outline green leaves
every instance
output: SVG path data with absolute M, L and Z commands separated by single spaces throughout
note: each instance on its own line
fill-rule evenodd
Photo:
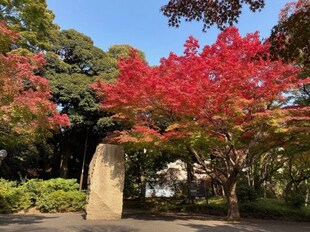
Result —
M 84 208 L 86 201 L 86 193 L 78 191 L 79 185 L 75 179 L 64 179 L 58 178 L 44 181 L 37 179 L 32 179 L 20 184 L 14 181 L 7 181 L 3 179 L 0 179 L 0 213 L 11 213 L 23 210 L 27 210 L 31 207 L 35 207 L 44 212 L 72 212 L 80 210 Z
M 19 40 L 18 45 L 22 47 L 27 48 L 33 51 L 37 51 L 40 49 L 47 49 L 49 46 L 49 37 L 58 29 L 57 25 L 53 24 L 54 15 L 51 11 L 47 9 L 46 0 L 20 0 L 6 1 L 2 0 L 0 3 L 0 20 L 6 21 L 11 28 L 20 33 L 21 37 L 20 42 Z

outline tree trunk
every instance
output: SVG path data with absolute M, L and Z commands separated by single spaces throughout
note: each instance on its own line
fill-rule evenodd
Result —
M 140 178 L 140 194 L 139 198 L 141 203 L 145 203 L 146 195 L 146 177 L 143 175 L 141 175 Z
M 138 155 L 139 159 L 139 174 L 140 190 L 139 199 L 140 203 L 145 203 L 146 195 L 146 180 L 144 166 L 143 162 L 140 151 Z
M 306 187 L 305 202 L 305 207 L 309 206 L 308 205 L 309 197 L 310 193 L 308 184 L 308 180 L 306 178 L 305 183 Z
M 193 181 L 193 168 L 191 164 L 189 163 L 191 162 L 187 162 L 186 166 L 187 170 L 187 195 L 189 203 L 192 204 L 194 203 L 194 201 L 193 197 L 191 193 Z
M 215 178 L 211 177 L 211 194 L 213 197 L 216 196 L 215 190 L 215 186 L 214 179 Z
M 67 178 L 68 176 L 68 166 L 70 155 L 70 151 L 68 146 L 66 145 L 68 144 L 64 144 L 61 154 L 60 169 L 60 177 L 63 178 Z
M 240 214 L 239 210 L 238 201 L 236 193 L 236 180 L 231 180 L 230 183 L 226 183 L 224 189 L 225 189 L 225 193 L 227 200 L 228 207 L 227 220 L 230 221 L 236 221 L 240 220 Z

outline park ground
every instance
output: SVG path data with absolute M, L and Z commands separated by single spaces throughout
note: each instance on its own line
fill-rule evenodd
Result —
M 0 231 L 13 232 L 30 232 L 34 231 L 55 232 L 61 231 L 92 232 L 125 232 L 129 231 L 134 232 L 150 232 L 154 231 L 159 232 L 201 232 L 205 231 L 220 232 L 254 231 L 263 232 L 288 232 L 295 231 L 297 232 L 310 231 L 310 223 L 302 222 L 277 221 L 265 220 L 250 220 L 248 219 L 233 223 L 225 221 L 223 218 L 197 214 L 173 213 L 152 213 L 148 211 L 141 211 L 132 210 L 125 211 L 121 220 L 111 221 L 89 221 L 84 219 L 83 213 L 46 214 L 16 214 L 0 215 Z

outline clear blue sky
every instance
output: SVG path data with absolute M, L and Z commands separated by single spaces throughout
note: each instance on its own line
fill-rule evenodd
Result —
M 169 0 L 47 0 L 48 6 L 56 15 L 55 22 L 63 29 L 74 29 L 92 38 L 96 46 L 106 51 L 111 46 L 115 44 L 128 44 L 141 50 L 145 53 L 147 61 L 151 65 L 157 65 L 161 57 L 167 57 L 170 51 L 178 54 L 182 54 L 184 41 L 191 35 L 198 39 L 201 46 L 214 43 L 219 32 L 219 30 L 214 27 L 209 30 L 205 33 L 202 32 L 202 24 L 194 22 L 181 24 L 180 28 L 176 28 L 168 27 L 167 18 L 162 15 L 159 8 Z M 243 9 L 243 13 L 237 25 L 242 35 L 259 30 L 263 39 L 269 36 L 271 28 L 277 23 L 279 11 L 289 0 L 266 0 L 266 7 L 260 12 L 252 13 L 247 9 Z

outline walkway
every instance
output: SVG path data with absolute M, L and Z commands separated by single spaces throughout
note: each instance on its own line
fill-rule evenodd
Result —
M 206 231 L 219 232 L 237 232 L 241 231 L 274 232 L 292 232 L 290 231 L 306 232 L 310 231 L 310 223 L 285 222 L 279 221 L 245 220 L 239 223 L 228 223 L 220 218 L 205 216 L 182 214 L 154 214 L 147 212 L 128 212 L 124 214 L 124 219 L 116 221 L 88 221 L 84 220 L 81 214 L 74 213 L 62 214 L 42 214 L 30 215 L 26 214 L 4 215 L 0 215 L 0 231 L 11 232 L 72 232 L 147 232 L 202 232 Z

